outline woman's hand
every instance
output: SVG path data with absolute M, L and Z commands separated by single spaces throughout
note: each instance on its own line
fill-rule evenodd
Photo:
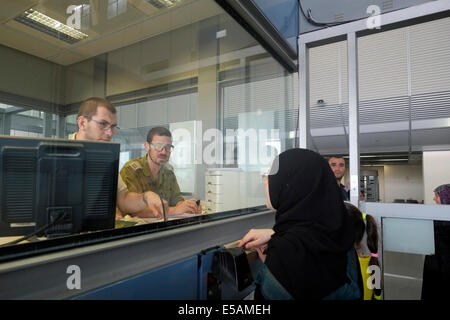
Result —
M 274 232 L 272 229 L 251 229 L 242 239 L 238 244 L 238 248 L 239 247 L 245 246 L 246 249 L 260 247 L 267 244 Z
M 238 248 L 243 246 L 247 249 L 251 248 L 255 250 L 263 263 L 265 262 L 266 256 L 266 252 L 268 245 L 270 239 L 274 232 L 272 229 L 251 229 L 242 239 L 238 244 Z
M 265 263 L 266 257 L 266 252 L 268 245 L 261 245 L 263 246 L 254 247 L 255 251 L 257 252 L 259 257 L 263 263 Z

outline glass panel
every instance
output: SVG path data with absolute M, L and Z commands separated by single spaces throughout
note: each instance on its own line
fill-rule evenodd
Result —
M 265 203 L 261 172 L 267 170 L 272 159 L 282 151 L 293 146 L 297 119 L 294 100 L 295 77 L 284 70 L 258 42 L 212 0 L 148 1 L 82 1 L 73 6 L 71 1 L 45 0 L 31 7 L 19 4 L 9 7 L 6 15 L 13 18 L 0 27 L 3 34 L 0 45 L 0 103 L 11 103 L 2 114 L 2 129 L 9 135 L 68 138 L 71 134 L 90 140 L 109 140 L 120 143 L 119 171 L 131 194 L 136 195 L 149 190 L 157 192 L 169 203 L 169 220 L 181 225 L 185 214 L 199 213 L 197 221 L 217 216 L 243 214 L 262 209 Z M 106 124 L 98 108 L 92 115 L 84 114 L 80 118 L 82 125 L 78 128 L 78 109 L 89 96 L 105 98 L 117 108 Z M 161 218 L 131 210 L 118 213 L 115 228 L 138 224 L 147 224 L 150 230 L 161 229 Z M 161 168 L 172 178 L 170 186 L 141 185 L 126 175 L 137 166 L 145 168 L 147 176 L 138 177 L 164 181 L 156 168 Z M 172 140 L 164 142 L 147 139 L 149 130 L 156 127 L 166 128 L 171 132 Z M 178 206 L 192 198 L 200 200 L 201 207 Z M 93 128 L 106 136 L 82 135 Z M 167 165 L 154 167 L 155 161 Z M 172 218 L 173 209 L 180 215 Z M 112 129 L 116 121 L 120 130 Z
M 66 117 L 65 118 L 65 128 L 64 137 L 67 138 L 69 134 L 71 134 L 77 131 L 78 127 L 77 122 L 77 115 L 70 115 Z
M 383 232 L 384 300 L 420 300 L 424 292 L 422 288 L 430 288 L 432 284 L 429 281 L 434 279 L 433 274 L 436 270 L 432 262 L 435 258 L 435 221 L 430 220 L 391 218 L 382 218 Z M 424 284 L 426 280 L 428 285 Z
M 384 281 L 384 300 L 416 300 L 420 299 L 425 289 L 429 294 L 428 299 L 433 299 L 432 295 L 436 292 L 434 281 L 441 282 L 439 269 L 444 271 L 448 269 L 445 265 L 446 247 L 448 240 L 448 230 L 450 223 L 444 220 L 448 218 L 448 208 L 444 205 L 433 205 L 362 202 L 362 210 L 374 216 L 382 225 L 382 258 Z
M 419 254 L 434 254 L 434 237 L 433 220 L 408 219 L 388 218 L 383 218 L 383 246 L 384 250 Z
M 383 271 L 384 283 L 383 294 L 384 300 L 420 300 L 422 290 L 424 262 L 425 256 L 420 254 L 405 253 L 383 250 Z
M 264 0 L 254 0 L 255 3 L 277 29 L 284 38 L 290 45 L 295 52 L 298 52 L 297 43 L 299 28 L 299 8 L 297 0 L 286 0 L 282 1 Z
M 14 136 L 39 137 L 56 137 L 55 127 L 56 129 L 56 115 L 36 110 L 20 111 L 24 108 L 6 104 L 1 104 L 0 107 L 3 111 L 2 118 L 2 134 Z

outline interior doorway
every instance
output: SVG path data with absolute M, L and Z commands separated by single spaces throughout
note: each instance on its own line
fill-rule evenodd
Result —
M 361 172 L 360 179 L 360 191 L 363 195 L 366 202 L 380 202 L 379 195 L 379 186 L 378 171 L 374 170 L 366 170 Z

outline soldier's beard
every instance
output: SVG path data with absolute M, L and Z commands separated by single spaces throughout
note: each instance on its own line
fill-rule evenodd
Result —
M 149 151 L 148 155 L 151 161 L 156 165 L 160 167 L 164 165 L 167 161 L 158 162 L 154 160 L 150 152 Z

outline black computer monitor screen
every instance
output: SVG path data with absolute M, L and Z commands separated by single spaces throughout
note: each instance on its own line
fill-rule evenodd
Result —
M 0 236 L 26 235 L 35 232 L 37 236 L 44 236 L 48 237 L 66 235 L 87 231 L 108 229 L 114 228 L 120 144 L 113 143 L 58 139 L 0 136 Z

